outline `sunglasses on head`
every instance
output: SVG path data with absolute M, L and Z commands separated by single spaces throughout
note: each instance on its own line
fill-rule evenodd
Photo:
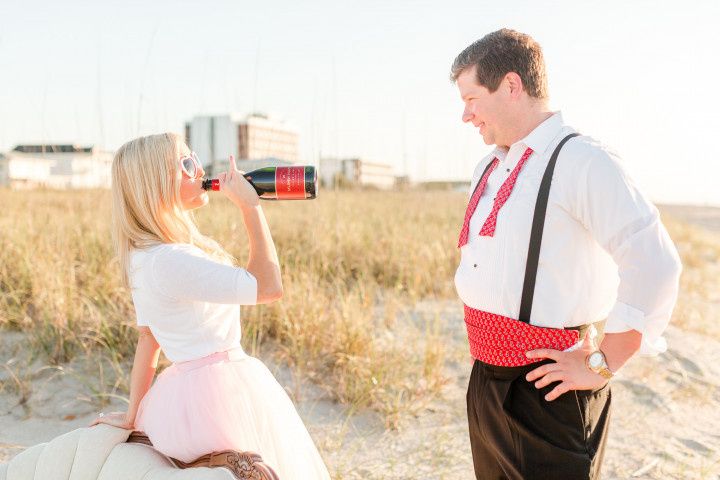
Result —
M 191 152 L 190 155 L 183 156 L 180 160 L 181 167 L 184 173 L 190 178 L 196 178 L 201 168 L 201 166 L 197 156 L 195 152 Z

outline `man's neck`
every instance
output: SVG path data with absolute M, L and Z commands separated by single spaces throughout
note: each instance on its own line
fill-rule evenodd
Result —
M 518 117 L 514 123 L 515 127 L 510 133 L 509 137 L 506 141 L 507 145 L 498 145 L 498 147 L 507 150 L 513 144 L 529 135 L 530 133 L 542 123 L 553 115 L 553 113 L 546 105 L 542 104 L 530 110 L 530 112 Z

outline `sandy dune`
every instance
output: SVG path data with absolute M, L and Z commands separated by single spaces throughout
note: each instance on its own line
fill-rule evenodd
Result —
M 659 357 L 634 359 L 614 382 L 613 399 L 615 408 L 604 471 L 606 478 L 717 478 L 720 442 L 720 343 L 671 327 L 666 334 L 671 349 Z M 352 479 L 411 478 L 472 478 L 472 471 L 465 419 L 464 395 L 470 368 L 459 306 L 454 302 L 428 302 L 416 306 L 412 314 L 414 321 L 429 316 L 441 315 L 449 348 L 445 369 L 449 380 L 440 399 L 435 400 L 418 417 L 405 419 L 399 431 L 385 431 L 382 420 L 371 411 L 350 415 L 341 407 L 325 399 L 323 393 L 309 385 L 297 385 L 287 369 L 275 367 L 276 376 L 298 399 L 299 409 L 336 477 Z M 60 369 L 44 368 L 38 363 L 21 366 L 24 361 L 20 334 L 4 334 L 0 363 L 14 367 L 30 390 L 27 402 L 19 404 L 20 394 L 9 391 L 13 381 L 6 367 L 0 374 L 6 386 L 0 397 L 0 460 L 9 458 L 26 446 L 45 441 L 88 422 L 99 408 L 91 387 L 99 372 L 98 367 L 85 361 L 77 361 Z M 122 401 L 113 398 L 104 411 L 123 408 Z

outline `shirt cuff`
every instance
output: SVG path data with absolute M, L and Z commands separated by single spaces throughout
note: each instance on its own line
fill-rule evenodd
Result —
M 642 340 L 639 352 L 642 355 L 646 355 L 653 356 L 667 351 L 667 342 L 661 335 L 653 335 L 646 331 L 646 320 L 644 312 L 621 302 L 617 302 L 608 315 L 604 331 L 606 333 L 622 333 L 631 330 L 636 330 L 642 334 Z

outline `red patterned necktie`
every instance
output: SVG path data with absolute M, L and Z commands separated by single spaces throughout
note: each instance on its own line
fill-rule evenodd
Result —
M 498 213 L 509 197 L 511 193 L 521 169 L 533 152 L 531 148 L 527 148 L 517 165 L 500 188 L 498 194 L 495 198 L 492 210 L 483 225 L 480 232 L 480 236 L 494 236 Z M 469 228 L 470 220 L 476 209 L 491 173 L 497 167 L 499 160 L 494 158 L 490 166 L 480 181 L 468 205 L 458 243 L 458 249 L 467 244 L 469 235 Z
M 468 240 L 470 219 L 474 213 L 480 198 L 487 184 L 488 179 L 490 175 L 497 166 L 499 162 L 498 158 L 494 158 L 482 177 L 479 182 L 471 198 L 467 208 L 462 229 L 460 235 L 458 243 L 458 249 L 467 244 Z
M 505 203 L 511 194 L 518 176 L 524 165 L 534 151 L 528 147 L 519 161 L 509 176 L 500 188 L 494 202 L 492 210 L 484 223 L 480 231 L 480 236 L 494 236 L 497 220 L 497 215 L 499 211 Z

